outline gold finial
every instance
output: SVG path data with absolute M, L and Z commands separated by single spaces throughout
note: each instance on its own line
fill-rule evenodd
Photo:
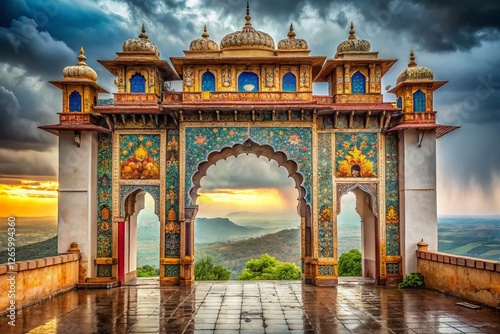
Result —
M 148 39 L 148 35 L 146 33 L 145 25 L 143 24 L 142 23 L 141 34 L 138 36 L 139 38 Z
M 294 31 L 293 23 L 291 23 L 288 35 L 286 35 L 290 38 L 295 38 L 296 34 Z
M 246 16 L 245 18 L 246 20 L 245 26 L 251 27 L 252 25 L 250 21 L 251 21 L 250 10 L 249 5 L 249 1 L 247 1 Z
M 351 22 L 349 34 L 349 38 L 347 39 L 351 40 L 355 40 L 356 39 L 354 27 L 353 22 Z
M 209 34 L 208 34 L 206 25 L 204 25 L 204 31 L 202 35 L 202 37 L 207 38 L 209 37 Z
M 85 63 L 86 57 L 84 54 L 84 49 L 82 46 L 80 49 L 80 55 L 78 56 L 79 64 L 87 64 Z
M 416 67 L 417 65 L 416 61 L 415 63 L 415 57 L 414 52 L 415 51 L 411 50 L 410 55 L 410 61 L 408 65 L 408 67 Z

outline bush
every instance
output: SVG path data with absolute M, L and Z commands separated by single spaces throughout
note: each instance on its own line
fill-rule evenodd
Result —
M 230 277 L 230 271 L 220 265 L 214 265 L 211 257 L 207 255 L 207 257 L 200 260 L 196 261 L 194 271 L 195 276 L 195 280 L 201 281 L 205 281 L 210 280 L 210 281 L 217 280 L 228 280 Z
M 350 249 L 347 253 L 343 253 L 339 259 L 338 274 L 340 276 L 362 276 L 362 267 L 361 263 L 362 259 L 362 253 L 357 249 Z
M 400 289 L 407 288 L 420 288 L 424 287 L 424 278 L 422 274 L 418 273 L 410 273 L 412 274 L 406 276 L 405 280 L 401 283 L 397 284 Z
M 289 262 L 282 262 L 267 254 L 263 254 L 259 259 L 251 259 L 246 263 L 246 267 L 238 277 L 238 280 L 297 280 L 301 278 L 301 272 L 298 266 Z
M 137 277 L 154 277 L 159 276 L 159 269 L 152 265 L 143 265 L 145 266 L 138 267 L 137 270 Z

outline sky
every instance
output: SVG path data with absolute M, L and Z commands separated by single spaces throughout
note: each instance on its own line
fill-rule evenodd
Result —
M 438 213 L 442 215 L 500 215 L 500 102 L 500 3 L 496 0 L 471 1 L 467 0 L 375 0 L 371 1 L 321 0 L 251 0 L 250 4 L 253 27 L 271 35 L 276 43 L 286 37 L 290 23 L 294 24 L 297 37 L 307 39 L 312 54 L 334 58 L 337 45 L 347 38 L 350 21 L 354 22 L 357 38 L 368 39 L 381 58 L 396 58 L 400 59 L 383 79 L 383 87 L 395 84 L 396 77 L 407 66 L 410 50 L 415 50 L 417 64 L 433 69 L 436 80 L 446 80 L 450 82 L 435 93 L 435 107 L 439 124 L 461 125 L 461 128 L 438 140 Z M 61 91 L 47 82 L 61 79 L 63 67 L 76 64 L 79 47 L 84 46 L 88 64 L 98 72 L 100 85 L 110 91 L 116 91 L 111 74 L 97 63 L 97 59 L 113 59 L 125 39 L 137 37 L 144 22 L 149 37 L 159 48 L 162 59 L 182 56 L 190 41 L 200 36 L 205 23 L 212 39 L 218 42 L 227 34 L 241 29 L 244 24 L 246 2 L 242 0 L 215 1 L 211 0 L 154 0 L 150 1 L 132 0 L 3 0 L 0 19 L 0 215 L 55 215 L 57 202 L 57 137 L 38 129 L 39 125 L 59 123 L 57 113 L 61 111 Z M 244 185 L 227 185 L 227 189 L 249 189 Z M 385 94 L 385 101 L 394 101 L 394 95 Z M 268 164 L 263 170 L 270 172 L 274 167 Z

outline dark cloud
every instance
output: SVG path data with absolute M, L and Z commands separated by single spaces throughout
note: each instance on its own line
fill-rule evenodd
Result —
M 32 151 L 23 152 L 16 154 L 9 150 L 0 150 L 0 174 L 13 175 L 25 175 L 26 177 L 35 176 L 53 176 L 57 175 L 56 169 L 57 163 L 57 159 L 51 158 L 38 152 Z

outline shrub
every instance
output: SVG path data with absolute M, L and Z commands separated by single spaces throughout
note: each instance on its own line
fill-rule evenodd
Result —
M 352 249 L 345 253 L 340 256 L 339 261 L 338 272 L 339 276 L 362 276 L 362 265 L 361 267 L 362 256 L 361 252 L 357 249 Z
M 424 287 L 424 278 L 422 274 L 418 273 L 413 273 L 409 274 L 411 275 L 407 275 L 404 281 L 398 284 L 399 289 L 408 288 L 420 288 Z

